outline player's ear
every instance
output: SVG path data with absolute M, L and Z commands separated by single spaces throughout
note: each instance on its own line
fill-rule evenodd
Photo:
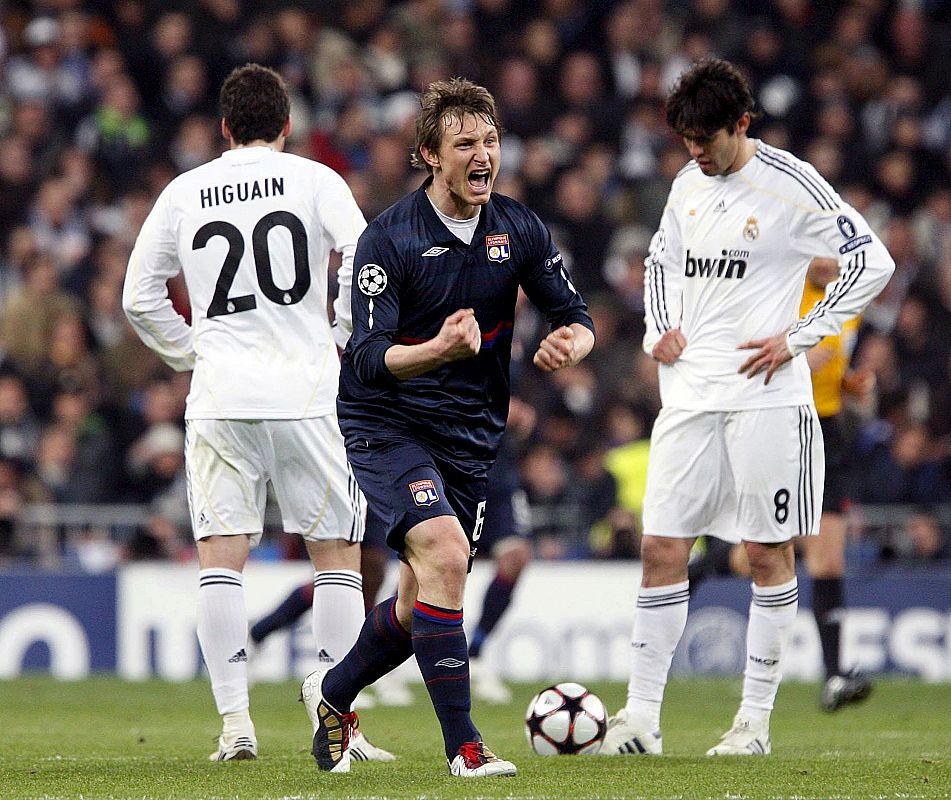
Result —
M 227 141 L 231 142 L 231 133 L 226 121 L 222 116 L 221 123 L 221 131 L 222 135 Z
M 292 129 L 292 120 L 290 116 L 288 116 L 287 120 L 286 120 L 282 129 L 281 134 L 285 139 L 289 137 Z
M 434 169 L 439 168 L 440 164 L 438 154 L 435 152 L 430 150 L 424 145 L 420 145 L 419 151 L 425 163 Z
M 736 132 L 738 135 L 745 134 L 749 128 L 752 120 L 751 114 L 749 112 L 745 112 L 736 123 Z

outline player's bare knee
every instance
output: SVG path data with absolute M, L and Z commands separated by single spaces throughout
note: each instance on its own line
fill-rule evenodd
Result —
M 643 572 L 641 585 L 645 588 L 669 585 L 687 580 L 687 564 L 693 540 L 649 535 L 644 535 L 641 550 Z
M 754 583 L 760 586 L 776 585 L 790 581 L 795 575 L 794 556 L 791 542 L 769 543 L 752 542 L 746 541 L 745 546 L 746 554 L 749 561 L 751 575 Z
M 316 571 L 339 570 L 345 570 L 360 571 L 361 559 L 361 548 L 359 543 L 354 543 L 344 540 L 305 540 L 306 548 Z
M 494 553 L 498 574 L 504 579 L 514 583 L 531 560 L 531 547 L 527 541 L 519 538 L 512 537 L 500 542 Z

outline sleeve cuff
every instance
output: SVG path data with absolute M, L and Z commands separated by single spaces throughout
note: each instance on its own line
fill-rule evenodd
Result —
M 341 350 L 345 348 L 350 337 L 350 333 L 346 329 L 334 322 L 331 327 L 332 338 L 335 343 Z

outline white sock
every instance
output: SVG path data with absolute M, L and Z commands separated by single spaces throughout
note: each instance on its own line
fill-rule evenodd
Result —
M 674 652 L 685 628 L 687 618 L 689 595 L 689 583 L 685 582 L 658 587 L 640 589 L 632 632 L 631 668 L 626 705 L 627 713 L 649 722 L 652 732 L 660 730 L 660 710 Z
M 798 609 L 798 580 L 794 578 L 789 582 L 775 586 L 764 587 L 753 584 L 747 635 L 747 657 L 740 713 L 755 719 L 768 721 L 782 676 L 781 654 L 788 632 L 796 617 Z
M 239 711 L 226 713 L 222 715 L 223 719 L 223 735 L 226 740 L 233 740 L 241 736 L 250 736 L 253 740 L 255 737 L 255 730 L 248 709 Z
M 200 645 L 211 680 L 213 694 L 219 714 L 245 711 L 249 708 L 246 649 L 248 634 L 248 619 L 241 573 L 226 568 L 210 568 L 199 571 L 197 630 Z
M 362 588 L 362 577 L 360 573 L 352 570 L 330 570 L 315 573 L 313 603 L 313 630 L 320 666 L 331 666 L 343 659 L 355 643 L 366 617 Z

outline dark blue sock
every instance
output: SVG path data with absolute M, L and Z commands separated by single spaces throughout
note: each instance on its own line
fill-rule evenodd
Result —
M 456 756 L 460 746 L 466 742 L 481 741 L 481 736 L 470 718 L 471 702 L 468 657 L 465 634 L 462 626 L 463 618 L 462 610 L 447 609 L 427 604 L 417 600 L 413 610 L 412 641 L 418 665 L 430 696 L 443 733 L 447 758 L 451 760 Z
M 483 601 L 482 614 L 477 627 L 471 638 L 468 652 L 471 658 L 478 658 L 484 641 L 493 630 L 510 604 L 516 583 L 503 578 L 498 572 L 487 588 Z
M 342 660 L 330 670 L 324 678 L 322 686 L 324 698 L 339 712 L 349 711 L 354 699 L 359 692 L 407 660 L 413 653 L 413 644 L 409 634 L 398 621 L 395 611 L 396 596 L 384 601 L 372 609 L 366 619 L 354 646 Z
M 271 613 L 260 620 L 250 629 L 250 637 L 253 642 L 259 643 L 275 631 L 293 625 L 305 613 L 311 608 L 313 601 L 313 586 L 308 584 L 297 588 Z

